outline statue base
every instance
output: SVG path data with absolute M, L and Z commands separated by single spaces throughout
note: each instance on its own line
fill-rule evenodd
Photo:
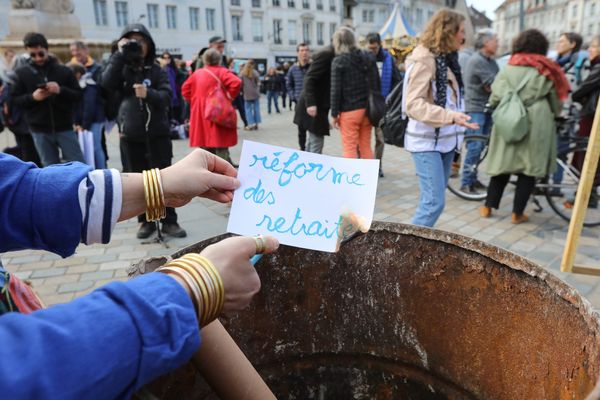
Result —
M 48 39 L 60 38 L 63 39 L 80 39 L 82 36 L 79 19 L 74 14 L 56 13 L 48 12 L 35 9 L 10 9 L 8 18 L 9 26 L 9 34 L 6 38 L 7 41 L 22 41 L 23 37 L 29 32 L 40 32 Z

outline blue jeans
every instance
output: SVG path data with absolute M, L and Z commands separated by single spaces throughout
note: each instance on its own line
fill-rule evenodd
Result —
M 471 186 L 476 183 L 477 177 L 475 167 L 479 160 L 484 147 L 484 143 L 480 141 L 467 141 L 469 135 L 484 135 L 489 136 L 492 128 L 492 121 L 491 114 L 480 112 L 467 113 L 472 117 L 470 122 L 479 124 L 479 129 L 475 130 L 468 129 L 465 135 L 467 154 L 464 156 L 461 186 Z
M 271 114 L 271 105 L 272 101 L 274 103 L 276 112 L 280 112 L 278 104 L 278 92 L 274 91 L 267 91 L 267 97 L 268 113 Z
M 52 133 L 39 133 L 31 132 L 34 143 L 42 162 L 43 166 L 55 164 L 59 164 L 61 161 L 59 154 L 59 148 L 62 153 L 62 158 L 66 162 L 77 161 L 84 162 L 84 158 L 79 143 L 77 135 L 72 129 L 67 131 Z
M 259 98 L 254 100 L 246 100 L 244 101 L 246 116 L 249 125 L 255 125 L 261 123 L 260 108 Z
M 96 123 L 92 123 L 90 130 L 93 134 L 94 153 L 95 169 L 107 169 L 106 158 L 104 151 L 102 147 L 102 130 L 104 126 L 104 122 L 100 122 Z
M 442 153 L 435 151 L 429 151 L 427 152 L 418 152 L 412 153 L 416 171 L 419 181 L 420 195 L 418 207 L 412 221 L 413 224 L 422 226 L 433 227 L 443 210 L 445 205 L 445 192 L 451 169 L 452 162 L 455 152 Z

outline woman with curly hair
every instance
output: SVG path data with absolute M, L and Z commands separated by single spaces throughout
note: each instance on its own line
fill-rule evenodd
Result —
M 463 85 L 457 52 L 465 39 L 464 16 L 448 9 L 441 9 L 432 17 L 421 36 L 420 43 L 406 61 L 406 74 L 404 80 L 406 99 L 406 113 L 409 118 L 405 139 L 405 147 L 412 155 L 419 180 L 420 194 L 419 204 L 412 221 L 413 224 L 432 227 L 442 213 L 445 203 L 445 190 L 451 169 L 451 165 L 456 148 L 460 146 L 465 129 L 478 129 L 478 124 L 469 123 L 470 117 L 464 113 Z
M 485 218 L 491 217 L 492 208 L 498 209 L 501 197 L 512 173 L 518 176 L 512 211 L 512 223 L 516 224 L 528 221 L 528 216 L 523 212 L 534 187 L 536 178 L 545 177 L 556 169 L 556 130 L 555 119 L 561 112 L 561 102 L 568 98 L 569 84 L 559 65 L 546 57 L 549 46 L 549 42 L 542 32 L 535 29 L 523 31 L 513 42 L 512 55 L 507 66 L 500 70 L 492 86 L 490 101 L 491 107 L 497 107 L 505 96 L 511 96 L 516 92 L 525 107 L 528 130 L 521 135 L 514 135 L 518 131 L 507 126 L 502 121 L 510 121 L 518 116 L 510 115 L 506 118 L 494 111 L 494 121 L 487 158 L 486 172 L 491 176 L 485 203 L 480 209 L 480 215 Z

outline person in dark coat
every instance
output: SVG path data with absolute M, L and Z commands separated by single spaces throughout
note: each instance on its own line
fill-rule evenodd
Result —
M 318 52 L 314 56 L 313 61 L 306 74 L 304 82 L 304 86 L 295 113 L 294 122 L 299 128 L 308 131 L 308 138 L 305 151 L 321 154 L 324 146 L 324 137 L 330 134 L 330 126 L 328 118 L 330 103 L 331 64 L 335 55 L 333 48 L 330 44 Z
M 589 74 L 586 79 L 582 82 L 578 89 L 572 93 L 572 100 L 582 106 L 579 116 L 580 116 L 578 137 L 589 137 L 591 133 L 593 122 L 600 93 L 600 36 L 596 36 L 591 41 L 588 49 L 589 55 Z M 574 153 L 572 164 L 579 171 L 583 170 L 582 169 L 586 151 Z M 599 196 L 595 188 L 589 200 L 588 207 L 594 208 L 598 207 Z M 596 172 L 594 183 L 595 186 L 600 185 L 600 167 Z M 565 203 L 566 208 L 573 207 L 574 203 L 574 199 L 568 199 Z
M 13 57 L 9 70 L 6 73 L 6 80 L 0 84 L 0 117 L 4 126 L 10 130 L 15 136 L 17 147 L 11 150 L 17 150 L 12 154 L 24 161 L 30 161 L 35 163 L 38 167 L 42 167 L 42 163 L 37 151 L 23 112 L 18 106 L 14 105 L 13 99 L 11 95 L 11 87 L 14 83 L 16 78 L 15 70 L 25 65 L 30 61 L 24 55 Z
M 30 56 L 29 63 L 15 70 L 15 81 L 11 88 L 11 96 L 13 100 L 13 104 L 23 110 L 26 122 L 29 127 L 35 146 L 44 166 L 61 163 L 61 159 L 65 161 L 84 161 L 82 153 L 77 136 L 73 129 L 73 121 L 72 108 L 82 97 L 82 92 L 72 71 L 67 67 L 60 64 L 57 59 L 49 54 L 47 40 L 41 33 L 27 33 L 23 40 L 25 48 Z
M 148 30 L 141 24 L 129 24 L 123 31 L 118 43 L 119 49 L 111 57 L 102 74 L 101 85 L 108 91 L 117 93 L 120 100 L 117 121 L 121 137 L 120 144 L 123 156 L 123 172 L 139 172 L 153 168 L 165 168 L 171 165 L 172 155 L 172 146 L 170 134 L 169 113 L 172 95 L 168 76 L 155 61 L 155 44 Z M 162 232 L 173 237 L 186 237 L 186 232 L 178 224 L 174 208 L 167 207 L 166 216 L 162 221 Z M 141 224 L 136 236 L 141 239 L 149 237 L 156 229 L 155 224 L 146 220 L 145 214 L 140 214 L 137 219 Z

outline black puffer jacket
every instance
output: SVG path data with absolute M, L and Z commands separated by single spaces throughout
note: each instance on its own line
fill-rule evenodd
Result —
M 55 58 L 49 57 L 47 62 L 41 67 L 29 62 L 15 71 L 16 78 L 11 90 L 13 104 L 22 109 L 31 131 L 37 133 L 52 133 L 73 130 L 73 107 L 82 97 L 82 91 L 72 71 L 67 67 L 59 64 Z M 60 93 L 49 97 L 42 101 L 33 100 L 33 93 L 42 82 L 56 82 L 60 87 Z
M 123 30 L 121 38 L 133 33 L 140 33 L 148 40 L 149 49 L 142 66 L 138 67 L 127 63 L 123 53 L 118 51 L 113 54 L 107 64 L 102 74 L 101 83 L 105 90 L 115 94 L 120 103 L 117 119 L 119 130 L 125 140 L 140 142 L 145 141 L 146 124 L 149 137 L 158 136 L 169 136 L 169 111 L 171 95 L 170 85 L 166 74 L 155 61 L 155 45 L 147 29 L 141 24 L 130 24 Z M 147 97 L 142 101 L 136 97 L 133 87 L 134 83 L 145 83 L 147 87 Z

